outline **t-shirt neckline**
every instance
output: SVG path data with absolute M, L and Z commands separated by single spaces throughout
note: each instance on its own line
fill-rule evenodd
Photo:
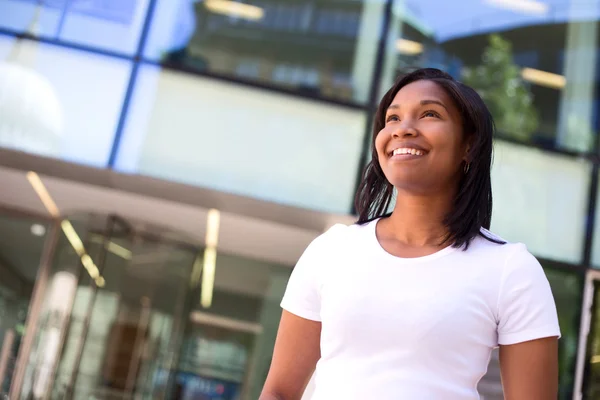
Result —
M 404 263 L 420 263 L 434 260 L 445 256 L 457 250 L 458 249 L 451 245 L 444 248 L 434 253 L 425 256 L 408 258 L 400 257 L 393 255 L 384 249 L 379 241 L 377 237 L 376 228 L 377 224 L 381 219 L 381 217 L 370 222 L 368 226 L 368 234 L 374 246 L 380 254 L 384 256 L 397 262 Z

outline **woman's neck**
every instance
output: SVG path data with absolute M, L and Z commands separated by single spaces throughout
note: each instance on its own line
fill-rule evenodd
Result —
M 394 210 L 385 225 L 387 225 L 387 234 L 403 244 L 416 247 L 425 246 L 432 246 L 436 247 L 441 245 L 448 233 L 447 229 L 443 222 L 446 216 L 452 207 L 454 195 L 426 196 L 422 196 L 399 192 L 396 201 Z

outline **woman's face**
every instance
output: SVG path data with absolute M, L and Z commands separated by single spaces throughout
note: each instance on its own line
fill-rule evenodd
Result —
M 380 165 L 388 181 L 398 189 L 423 194 L 427 194 L 455 188 L 463 171 L 463 163 L 466 159 L 467 147 L 460 114 L 454 103 L 444 89 L 432 81 L 420 80 L 404 86 L 396 95 L 386 113 L 384 127 L 377 135 L 375 143 Z

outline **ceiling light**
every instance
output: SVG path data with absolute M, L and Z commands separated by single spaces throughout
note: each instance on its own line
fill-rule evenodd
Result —
M 104 248 L 113 254 L 118 256 L 126 260 L 132 260 L 132 251 L 112 241 L 108 241 Z M 99 244 L 103 244 L 105 241 L 104 237 L 100 235 L 94 235 L 90 237 L 90 241 Z
M 60 214 L 58 208 L 48 192 L 45 186 L 41 180 L 38 174 L 32 171 L 29 171 L 26 176 L 27 178 L 48 212 L 51 216 L 57 218 Z
M 44 225 L 38 224 L 32 224 L 30 228 L 31 233 L 35 236 L 41 237 L 41 236 L 45 235 L 46 231 L 46 229 Z
M 219 229 L 220 221 L 220 213 L 217 209 L 212 209 L 208 211 L 207 222 L 207 228 L 206 232 L 205 243 L 206 247 L 216 247 L 218 242 Z
M 80 258 L 82 264 L 92 279 L 94 279 L 98 287 L 103 287 L 105 282 L 98 269 L 84 247 L 83 243 L 69 220 L 61 220 L 61 226 L 62 230 L 67 239 L 77 254 Z M 55 203 L 37 173 L 31 171 L 27 173 L 27 178 L 42 202 L 48 211 L 53 217 L 58 218 L 60 217 L 60 213 Z
M 214 288 L 215 273 L 216 267 L 216 248 L 210 247 L 205 249 L 204 254 L 204 261 L 202 270 L 203 272 L 202 276 L 201 299 L 201 303 L 202 307 L 206 308 L 210 308 L 212 304 L 212 300 Z
M 423 46 L 421 43 L 401 38 L 396 41 L 396 48 L 399 53 L 407 55 L 415 55 L 419 54 L 423 52 Z
M 70 221 L 66 220 L 61 221 L 61 225 L 63 232 L 67 238 L 71 245 L 79 256 L 82 257 L 86 254 L 86 252 L 82 242 L 80 238 L 73 227 Z
M 234 1 L 226 0 L 208 0 L 204 2 L 207 9 L 214 13 L 251 20 L 261 20 L 264 16 L 264 11 L 262 8 L 255 6 Z
M 527 14 L 540 15 L 545 15 L 548 13 L 549 7 L 548 5 L 540 1 L 532 0 L 486 0 L 487 3 L 493 6 Z
M 548 87 L 555 89 L 563 89 L 566 84 L 566 78 L 562 75 L 552 73 L 531 68 L 523 68 L 521 72 L 522 78 L 525 80 L 538 85 Z
M 207 222 L 204 257 L 202 269 L 201 300 L 201 305 L 205 308 L 209 308 L 212 303 L 212 298 L 214 289 L 214 285 L 216 266 L 217 247 L 218 241 L 220 222 L 220 211 L 215 209 L 210 209 L 207 216 Z

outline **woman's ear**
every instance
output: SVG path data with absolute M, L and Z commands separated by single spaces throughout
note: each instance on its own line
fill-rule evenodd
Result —
M 463 160 L 468 163 L 468 161 L 469 163 L 471 158 L 470 155 L 471 145 L 472 144 L 468 143 L 467 144 L 464 155 Z

